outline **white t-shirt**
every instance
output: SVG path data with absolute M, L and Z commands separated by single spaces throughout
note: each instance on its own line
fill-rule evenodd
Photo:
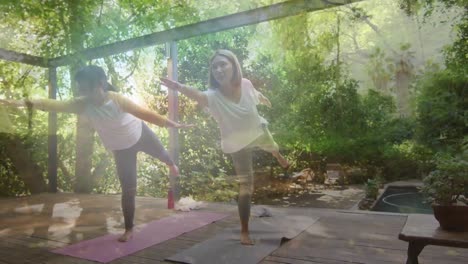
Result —
M 148 111 L 144 108 L 134 103 L 123 95 L 109 91 L 108 96 L 109 100 L 104 104 L 100 106 L 96 106 L 89 102 L 84 97 L 80 97 L 67 101 L 60 101 L 48 99 L 40 99 L 32 101 L 33 107 L 44 111 L 57 112 L 66 112 L 86 115 L 90 120 L 93 127 L 98 133 L 105 147 L 110 150 L 119 150 L 126 149 L 137 143 L 141 136 L 142 130 L 142 120 L 135 116 L 146 116 Z M 163 127 L 166 126 L 167 118 L 152 112 L 151 117 L 153 123 Z
M 92 124 L 93 127 L 99 135 L 105 147 L 111 151 L 126 149 L 137 143 L 141 136 L 142 130 L 142 122 L 143 121 L 128 113 L 123 111 L 121 107 L 118 103 L 111 99 L 103 105 L 98 107 L 88 104 L 84 112 Z
M 259 115 L 256 105 L 259 103 L 257 92 L 248 79 L 243 79 L 241 87 L 241 96 L 238 104 L 225 97 L 218 89 L 210 89 L 204 92 L 208 99 L 208 111 L 218 123 L 221 135 L 221 146 L 224 153 L 233 153 L 238 151 L 247 146 L 264 133 L 261 125 L 268 123 L 264 118 Z

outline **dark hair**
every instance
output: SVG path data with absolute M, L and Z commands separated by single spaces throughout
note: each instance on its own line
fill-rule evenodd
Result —
M 239 61 L 234 53 L 228 50 L 225 50 L 221 49 L 216 51 L 215 52 L 210 59 L 209 74 L 209 78 L 208 82 L 211 89 L 215 89 L 219 88 L 219 84 L 215 79 L 212 73 L 212 63 L 215 57 L 218 56 L 222 56 L 228 59 L 231 63 L 233 67 L 233 76 L 231 81 L 233 85 L 238 86 L 240 86 L 243 76 L 242 77 L 242 72 Z
M 86 87 L 89 89 L 94 89 L 98 86 L 101 81 L 105 81 L 106 85 L 104 86 L 105 91 L 118 91 L 118 89 L 107 81 L 107 77 L 104 71 L 101 67 L 93 65 L 87 65 L 79 70 L 75 75 L 75 81 L 79 83 L 81 88 L 82 87 Z

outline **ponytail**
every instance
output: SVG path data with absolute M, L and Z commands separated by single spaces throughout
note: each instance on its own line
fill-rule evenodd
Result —
M 120 90 L 115 86 L 113 85 L 108 82 L 107 81 L 106 89 L 104 90 L 109 91 L 117 92 Z

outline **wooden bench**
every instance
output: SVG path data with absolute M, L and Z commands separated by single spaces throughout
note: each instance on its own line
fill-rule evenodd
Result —
M 426 245 L 432 245 L 464 248 L 468 248 L 468 232 L 449 232 L 441 229 L 438 222 L 433 215 L 411 214 L 410 213 L 398 239 L 409 242 L 407 255 L 407 264 L 418 264 L 418 256 Z

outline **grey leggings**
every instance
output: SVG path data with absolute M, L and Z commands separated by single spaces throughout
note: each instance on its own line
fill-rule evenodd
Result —
M 254 175 L 252 158 L 253 158 L 252 152 L 257 148 L 263 149 L 264 151 L 271 152 L 278 151 L 279 149 L 277 144 L 274 140 L 266 124 L 262 124 L 262 128 L 264 133 L 247 146 L 239 151 L 231 154 L 233 162 L 238 179 L 240 188 L 239 190 L 238 207 L 240 219 L 243 222 L 248 222 L 250 215 L 251 199 L 254 188 Z
M 241 222 L 248 222 L 250 217 L 251 198 L 253 191 L 253 181 L 254 177 L 252 155 L 253 148 L 247 147 L 239 151 L 231 154 L 231 155 L 239 183 L 238 209 Z
M 146 153 L 168 165 L 173 165 L 174 163 L 164 147 L 153 131 L 151 131 L 147 125 L 143 123 L 142 130 L 142 134 L 138 142 L 130 148 L 119 150 L 113 152 L 117 170 L 117 173 L 121 184 L 122 192 L 122 197 L 121 201 L 125 224 L 125 229 L 129 230 L 133 228 L 133 223 L 135 208 L 135 201 L 137 181 L 137 153 L 141 151 Z

